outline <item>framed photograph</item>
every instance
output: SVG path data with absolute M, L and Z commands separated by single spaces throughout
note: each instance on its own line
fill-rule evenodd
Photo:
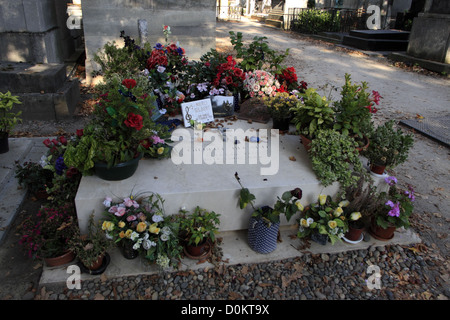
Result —
M 234 114 L 234 97 L 232 96 L 210 96 L 212 105 L 213 113 L 215 117 L 223 117 L 230 116 Z

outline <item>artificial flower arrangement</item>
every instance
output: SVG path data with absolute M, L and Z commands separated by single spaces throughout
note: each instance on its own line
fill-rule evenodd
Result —
M 280 88 L 280 84 L 273 74 L 270 73 L 263 70 L 255 70 L 253 71 L 248 71 L 245 75 L 245 80 L 243 81 L 243 85 L 244 89 L 248 94 L 251 98 L 256 97 L 261 98 L 265 96 L 275 96 L 276 92 Z
M 303 210 L 299 222 L 299 227 L 297 235 L 300 238 L 309 238 L 322 244 L 326 244 L 328 240 L 333 244 L 342 239 L 348 229 L 348 225 L 346 217 L 343 214 L 343 208 L 348 203 L 344 201 L 336 202 L 328 195 L 320 194 L 316 203 L 312 203 Z
M 105 219 L 102 224 L 102 228 L 111 239 L 116 243 L 120 245 L 125 245 L 129 243 L 133 249 L 137 251 L 148 260 L 152 262 L 156 262 L 160 267 L 164 268 L 177 265 L 177 260 L 180 258 L 181 248 L 178 242 L 178 237 L 177 224 L 169 217 L 165 215 L 163 205 L 164 201 L 160 195 L 152 193 L 149 195 L 144 195 L 130 196 L 120 201 L 113 202 L 112 198 L 107 197 L 103 203 L 105 207 L 104 215 Z
M 146 93 L 144 89 L 133 79 L 125 79 L 119 84 L 117 79 L 112 79 L 109 85 L 109 90 L 101 94 L 94 111 L 94 117 L 77 136 L 75 140 L 69 143 L 64 155 L 64 160 L 67 166 L 77 168 L 82 174 L 89 175 L 93 173 L 94 163 L 99 162 L 105 163 L 110 167 L 134 159 L 143 155 L 155 156 L 155 146 L 156 154 L 160 155 L 164 152 L 158 152 L 159 146 L 154 143 L 149 143 L 149 140 L 162 142 L 151 137 L 157 136 L 163 139 L 168 136 L 167 127 L 154 122 L 151 118 L 152 112 L 159 112 L 158 108 L 154 105 L 155 97 Z

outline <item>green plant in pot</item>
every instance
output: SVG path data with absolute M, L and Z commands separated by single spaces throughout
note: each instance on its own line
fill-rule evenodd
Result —
M 352 83 L 350 74 L 345 73 L 345 83 L 341 91 L 341 100 L 334 102 L 333 107 L 335 111 L 335 122 L 333 126 L 334 129 L 352 137 L 358 142 L 358 147 L 363 150 L 369 145 L 368 136 L 373 128 L 372 119 L 372 115 L 376 113 L 381 97 L 377 91 L 367 92 L 368 88 L 368 84 L 365 82 L 358 84 Z
M 220 224 L 220 214 L 201 208 L 197 206 L 192 213 L 180 209 L 180 213 L 178 217 L 179 229 L 179 235 L 185 243 L 185 253 L 194 258 L 200 257 L 204 257 L 210 254 L 211 246 L 214 245 L 216 239 L 215 235 L 218 231 L 218 227 Z
M 76 233 L 70 241 L 70 248 L 76 255 L 87 272 L 92 273 L 103 272 L 105 269 L 108 263 L 107 249 L 111 246 L 112 242 L 106 236 L 105 232 L 102 228 L 102 225 L 98 222 L 94 221 L 94 214 L 91 214 L 89 218 L 88 229 L 88 234 L 81 234 L 79 228 Z
M 350 137 L 335 130 L 328 129 L 326 130 L 320 130 L 317 134 L 316 138 L 312 140 L 310 152 L 310 156 L 313 170 L 323 185 L 327 186 L 336 181 L 340 183 L 342 188 L 346 188 L 357 183 L 360 175 L 365 173 L 362 166 L 356 146 L 356 141 Z
M 394 120 L 390 120 L 381 125 L 376 128 L 370 138 L 371 142 L 367 150 L 362 153 L 370 162 L 371 171 L 377 174 L 383 174 L 386 168 L 393 168 L 407 160 L 409 150 L 412 148 L 414 141 L 412 134 L 405 134 L 400 128 L 394 129 Z
M 53 173 L 51 170 L 45 167 L 47 164 L 43 162 L 36 163 L 36 162 L 27 161 L 22 164 L 16 161 L 15 177 L 16 177 L 20 186 L 25 188 L 38 199 L 48 199 L 47 187 L 52 187 Z
M 12 112 L 14 104 L 21 104 L 18 96 L 13 96 L 9 90 L 8 92 L 4 93 L 0 93 L 0 153 L 5 153 L 9 151 L 9 144 L 8 140 L 10 131 L 20 122 L 22 121 L 20 117 L 21 111 L 15 112 L 17 113 Z
M 145 154 L 152 156 L 169 155 L 169 147 L 161 143 L 167 134 L 167 127 L 155 123 L 151 118 L 152 112 L 159 112 L 153 103 L 156 98 L 147 94 L 143 86 L 138 86 L 134 79 L 126 79 L 119 83 L 115 77 L 109 85 L 109 90 L 101 95 L 94 111 L 94 118 L 81 130 L 77 130 L 77 138 L 69 143 L 64 155 L 64 160 L 67 166 L 75 167 L 84 175 L 90 175 L 94 173 L 107 180 L 122 180 L 132 175 L 136 169 L 140 158 Z M 117 176 L 113 175 L 113 168 L 120 170 Z
M 347 222 L 343 213 L 342 205 L 346 205 L 342 201 L 338 203 L 332 200 L 331 196 L 322 194 L 319 194 L 317 202 L 311 204 L 304 209 L 299 220 L 299 228 L 297 233 L 297 237 L 310 239 L 320 244 L 324 245 L 329 241 L 333 244 L 342 239 L 348 228 Z
M 47 266 L 55 266 L 71 262 L 75 257 L 71 249 L 69 242 L 76 233 L 78 229 L 78 225 L 76 221 L 76 216 L 72 206 L 67 204 L 58 206 L 46 205 L 41 207 L 36 215 L 30 215 L 25 219 L 20 228 L 21 238 L 19 242 L 27 252 L 30 257 L 44 260 Z
M 307 150 L 310 148 L 311 139 L 314 139 L 319 131 L 325 129 L 329 129 L 333 127 L 334 119 L 334 111 L 330 104 L 332 103 L 325 97 L 318 94 L 314 88 L 307 88 L 304 93 L 300 95 L 301 99 L 294 108 L 290 108 L 293 115 L 292 122 L 302 137 L 302 142 Z
M 276 249 L 278 234 L 280 223 L 280 215 L 284 214 L 288 222 L 297 212 L 304 210 L 300 200 L 302 197 L 302 190 L 299 188 L 284 192 L 281 197 L 277 197 L 275 204 L 271 207 L 267 205 L 255 208 L 255 204 L 256 196 L 241 184 L 239 175 L 236 171 L 235 177 L 241 187 L 239 195 L 239 205 L 241 209 L 245 209 L 249 203 L 252 208 L 252 214 L 249 220 L 248 239 L 249 246 L 255 251 L 259 253 L 269 253 Z
M 378 200 L 380 204 L 371 214 L 371 219 L 370 234 L 380 240 L 388 240 L 393 237 L 396 229 L 402 227 L 406 229 L 410 227 L 410 223 L 409 219 L 414 210 L 415 193 L 412 187 L 403 188 L 399 186 L 397 179 L 393 176 L 389 176 L 384 179 L 389 186 L 389 190 L 386 192 L 380 192 Z

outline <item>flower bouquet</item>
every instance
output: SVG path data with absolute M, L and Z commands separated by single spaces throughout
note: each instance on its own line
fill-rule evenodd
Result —
M 289 129 L 289 125 L 291 118 L 291 108 L 295 107 L 298 103 L 298 99 L 296 95 L 292 95 L 286 92 L 276 92 L 274 96 L 266 96 L 262 98 L 263 102 L 268 109 L 273 121 L 273 128 L 278 129 L 285 131 Z
M 303 93 L 307 88 L 307 82 L 303 81 L 298 82 L 298 78 L 294 67 L 289 67 L 284 69 L 282 69 L 280 74 L 276 74 L 276 79 L 279 81 L 280 85 L 280 90 L 284 92 L 289 92 L 295 90 L 301 93 Z
M 163 205 L 164 201 L 160 195 L 151 193 L 149 196 L 143 196 L 136 198 L 132 196 L 126 198 L 118 202 L 113 202 L 111 198 L 107 197 L 103 203 L 105 207 L 104 215 L 105 217 L 102 226 L 109 238 L 123 247 L 129 246 L 139 254 L 143 256 L 151 262 L 156 262 L 160 267 L 165 268 L 171 266 L 176 266 L 176 260 L 180 257 L 181 247 L 178 242 L 176 224 L 169 217 L 165 216 Z
M 333 244 L 337 241 L 341 241 L 341 240 L 348 228 L 348 224 L 344 215 L 342 215 L 343 211 L 342 207 L 346 205 L 346 202 L 341 202 L 337 203 L 333 201 L 331 197 L 326 195 L 321 194 L 318 198 L 318 201 L 308 206 L 303 210 L 301 218 L 299 220 L 299 227 L 297 235 L 300 238 L 311 238 L 312 240 L 325 245 L 328 240 Z
M 280 88 L 280 84 L 278 80 L 270 73 L 263 70 L 256 70 L 252 71 L 248 71 L 245 76 L 245 80 L 243 82 L 244 89 L 248 94 L 251 98 L 256 97 L 261 98 L 265 96 L 275 96 L 276 92 Z

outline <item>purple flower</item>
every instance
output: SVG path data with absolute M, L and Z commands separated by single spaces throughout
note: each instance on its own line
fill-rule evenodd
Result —
M 415 201 L 415 197 L 414 193 L 415 193 L 414 189 L 410 186 L 408 186 L 408 189 L 410 190 L 405 191 L 405 195 L 408 195 L 408 197 L 412 202 Z
M 398 182 L 395 176 L 390 176 L 384 179 L 387 184 L 391 186 L 395 185 Z
M 388 213 L 389 216 L 395 217 L 399 217 L 400 215 L 400 209 L 399 204 L 397 201 L 395 204 L 390 200 L 386 202 L 385 205 L 387 205 L 391 207 L 391 209 Z
M 164 48 L 164 46 L 160 43 L 156 43 L 155 47 L 154 48 L 158 50 L 163 50 Z

